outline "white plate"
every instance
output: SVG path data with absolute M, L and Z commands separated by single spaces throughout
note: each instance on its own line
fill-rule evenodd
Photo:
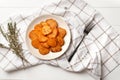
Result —
M 71 37 L 69 28 L 62 17 L 53 15 L 43 15 L 41 16 L 40 16 L 36 18 L 29 24 L 26 34 L 26 41 L 28 48 L 33 55 L 41 59 L 46 60 L 54 59 L 59 57 L 63 54 L 64 54 L 67 49 L 68 49 L 70 43 Z M 59 26 L 65 29 L 67 33 L 65 37 L 64 38 L 65 43 L 62 47 L 62 50 L 60 52 L 56 52 L 56 53 L 49 52 L 49 54 L 45 55 L 41 55 L 38 50 L 39 49 L 35 49 L 31 44 L 31 41 L 28 35 L 29 35 L 30 31 L 34 29 L 34 25 L 40 23 L 41 21 L 45 21 L 47 19 L 53 19 L 57 21 Z

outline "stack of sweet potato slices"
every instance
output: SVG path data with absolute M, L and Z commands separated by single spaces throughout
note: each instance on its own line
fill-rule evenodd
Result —
M 31 43 L 33 47 L 39 50 L 40 54 L 45 55 L 49 53 L 50 51 L 54 53 L 58 52 L 62 50 L 62 47 L 64 44 L 65 43 L 64 38 L 66 34 L 66 30 L 60 27 L 59 26 L 56 20 L 52 19 L 47 19 L 47 20 L 43 22 L 43 21 L 35 25 L 33 30 L 29 33 L 29 38 L 31 39 Z

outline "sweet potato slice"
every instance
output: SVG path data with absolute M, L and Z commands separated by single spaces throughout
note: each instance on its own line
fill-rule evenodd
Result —
M 58 36 L 62 37 L 63 39 L 66 34 L 66 30 L 60 27 L 58 29 L 59 34 L 58 32 Z
M 45 22 L 44 22 L 39 23 L 43 26 L 47 26 L 49 25 Z
M 37 39 L 37 36 L 35 30 L 33 30 L 29 33 L 29 37 L 32 41 L 33 40 Z
M 48 38 L 40 33 L 38 33 L 38 40 L 41 42 L 45 42 L 49 39 Z
M 38 24 L 34 26 L 34 29 L 37 30 L 41 30 L 43 26 L 40 24 Z
M 64 45 L 64 39 L 62 37 L 58 36 L 57 35 L 57 40 L 61 47 L 62 46 Z
M 57 43 L 57 42 L 56 38 L 48 38 L 47 44 L 52 47 L 55 47 Z
M 43 42 L 41 43 L 40 43 L 42 47 L 49 48 L 51 47 L 46 43 L 48 42 Z
M 58 33 L 58 29 L 56 28 L 55 28 L 51 31 L 53 32 L 49 34 L 48 37 L 51 38 L 55 38 L 56 37 Z
M 48 38 L 42 34 L 40 30 L 36 30 L 35 33 L 36 34 L 39 41 L 39 42 L 43 42 L 47 41 Z
M 49 53 L 50 49 L 48 48 L 42 47 L 40 44 L 39 49 L 40 54 L 45 55 Z
M 51 27 L 49 26 L 43 26 L 42 29 L 42 33 L 43 35 L 47 35 L 51 33 L 52 31 Z
M 35 39 L 34 41 L 33 39 L 31 43 L 34 48 L 38 49 L 40 45 L 40 43 L 38 39 Z
M 56 28 L 58 25 L 56 21 L 52 19 L 48 19 L 47 21 L 46 19 L 46 23 L 52 28 Z
M 58 44 L 54 47 L 51 47 L 51 51 L 54 52 L 58 52 L 62 50 L 61 46 L 57 43 Z

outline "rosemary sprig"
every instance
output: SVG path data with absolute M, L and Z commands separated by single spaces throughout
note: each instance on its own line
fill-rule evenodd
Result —
M 9 45 L 8 43 L 9 47 L 9 48 L 2 44 L 0 44 L 1 49 L 2 48 L 11 49 L 13 52 L 14 53 L 22 60 L 24 66 L 25 66 L 24 63 L 25 62 L 29 63 L 25 58 L 23 54 L 22 44 L 19 42 L 18 36 L 19 30 L 17 30 L 16 25 L 16 23 L 14 23 L 10 22 L 9 24 L 8 22 L 8 32 L 5 33 L 1 27 L 0 26 L 0 31 L 3 36 L 6 40 L 7 42 L 8 40 Z
M 10 48 L 6 46 L 1 43 L 0 42 L 0 46 L 1 48 L 10 49 Z

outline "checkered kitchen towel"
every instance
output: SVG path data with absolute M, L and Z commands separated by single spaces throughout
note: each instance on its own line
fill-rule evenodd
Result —
M 22 45 L 24 50 L 24 54 L 26 58 L 30 63 L 28 66 L 26 63 L 26 68 L 34 65 L 43 64 L 41 63 L 49 64 L 60 67 L 65 70 L 73 72 L 80 72 L 84 70 L 85 71 L 95 78 L 97 80 L 99 80 L 101 77 L 104 78 L 107 76 L 114 70 L 119 66 L 120 62 L 120 35 L 116 33 L 113 29 L 97 11 L 88 5 L 88 4 L 81 0 L 61 0 L 56 3 L 54 3 L 49 6 L 45 6 L 35 13 L 31 15 L 23 16 L 25 15 L 20 15 L 12 17 L 10 17 L 10 19 L 1 24 L 3 29 L 5 29 L 6 31 L 7 23 L 12 20 L 16 22 L 17 24 L 17 28 L 20 29 L 19 37 L 21 42 L 23 43 Z M 44 61 L 37 58 L 32 55 L 31 54 L 27 48 L 25 43 L 25 39 L 26 31 L 27 27 L 32 20 L 37 17 L 43 14 L 51 14 L 55 15 L 62 16 L 68 25 L 70 29 L 72 38 L 70 46 L 65 54 L 58 58 L 54 60 Z M 21 69 L 23 68 L 22 62 L 16 55 L 12 53 L 12 51 L 0 48 L 0 66 L 4 71 L 8 72 Z M 94 28 L 91 31 L 85 38 L 81 45 L 78 49 L 76 53 L 73 57 L 71 61 L 72 62 L 68 62 L 68 59 L 73 50 L 75 49 L 77 44 L 81 41 L 82 38 L 84 33 L 83 32 L 85 28 L 86 25 L 90 23 L 90 24 L 94 24 Z M 5 43 L 7 46 L 7 43 L 1 35 L 0 33 L 1 40 L 0 38 L 0 42 Z

